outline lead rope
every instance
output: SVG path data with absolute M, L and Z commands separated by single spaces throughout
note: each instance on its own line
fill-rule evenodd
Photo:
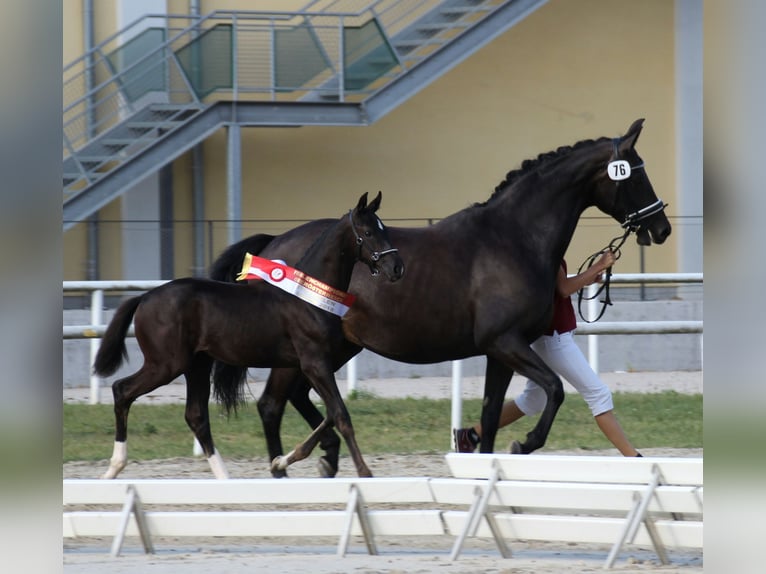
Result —
M 582 287 L 578 292 L 578 311 L 582 320 L 587 323 L 593 323 L 599 320 L 604 314 L 607 306 L 613 305 L 610 296 L 610 287 L 612 271 L 611 265 L 604 271 L 604 278 L 601 285 L 593 296 L 589 297 L 584 295 L 585 287 Z M 625 242 L 632 231 L 629 227 L 623 235 L 613 238 L 607 247 L 594 253 L 581 264 L 578 270 L 578 274 L 592 266 L 598 257 L 608 251 L 612 251 L 615 255 L 615 261 L 619 260 L 621 253 L 620 249 Z M 598 315 L 595 319 L 589 320 L 583 315 L 582 306 L 583 301 L 589 301 L 598 297 L 604 291 L 604 298 L 601 302 L 602 306 Z

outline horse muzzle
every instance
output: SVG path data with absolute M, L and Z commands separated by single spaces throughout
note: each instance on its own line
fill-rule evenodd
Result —
M 664 243 L 668 236 L 671 234 L 672 228 L 666 218 L 661 218 L 660 220 L 649 225 L 639 227 L 639 228 L 636 232 L 636 243 L 643 246 L 648 246 L 654 243 L 658 245 Z
M 390 251 L 373 260 L 368 262 L 368 266 L 372 275 L 376 276 L 383 272 L 390 282 L 395 282 L 399 280 L 403 277 L 405 270 L 404 262 L 396 251 Z

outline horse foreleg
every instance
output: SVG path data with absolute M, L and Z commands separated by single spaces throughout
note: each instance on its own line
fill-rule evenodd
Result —
M 315 389 L 324 402 L 327 413 L 327 418 L 333 421 L 336 428 L 344 438 L 355 466 L 359 477 L 371 477 L 372 473 L 364 460 L 355 438 L 355 434 L 349 413 L 341 396 L 332 369 L 327 365 L 305 361 L 303 372 L 312 383 Z
M 189 369 L 184 373 L 187 384 L 187 394 L 185 416 L 187 424 L 194 434 L 203 450 L 215 478 L 220 479 L 228 479 L 229 475 L 225 463 L 215 447 L 210 426 L 209 411 L 210 385 L 210 372 L 212 365 L 212 359 L 206 355 L 196 355 Z
M 337 475 L 339 461 L 340 439 L 331 426 L 325 426 L 319 438 L 319 446 L 326 453 L 319 458 L 318 467 L 321 476 L 325 478 L 331 478 Z M 309 398 L 311 387 L 306 378 L 302 377 L 294 383 L 290 398 L 291 403 L 313 429 L 318 428 L 325 418 Z
M 482 405 L 481 418 L 482 435 L 480 445 L 480 453 L 492 453 L 498 429 L 504 398 L 514 371 L 491 356 L 487 356 L 487 362 L 485 372 L 484 396 Z
M 280 471 L 284 471 L 292 464 L 308 457 L 319 442 L 320 436 L 324 430 L 331 427 L 334 422 L 328 416 L 320 423 L 306 439 L 287 454 L 278 456 L 273 459 L 271 467 L 272 475 Z

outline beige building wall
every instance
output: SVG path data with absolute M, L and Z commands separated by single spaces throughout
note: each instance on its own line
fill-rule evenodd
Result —
M 665 0 L 553 0 L 370 127 L 246 128 L 242 130 L 242 217 L 247 220 L 302 220 L 339 216 L 350 208 L 361 193 L 383 191 L 382 219 L 393 225 L 419 225 L 428 218 L 440 218 L 488 198 L 507 172 L 518 167 L 522 160 L 582 139 L 621 135 L 637 117 L 647 118 L 638 146 L 657 194 L 670 204 L 666 213 L 675 216 L 674 4 Z M 223 128 L 204 143 L 205 218 L 218 221 L 208 225 L 214 243 L 208 249 L 215 255 L 227 246 L 226 209 L 227 134 Z M 622 231 L 619 225 L 597 211 L 587 211 L 567 255 L 571 269 Z M 188 153 L 174 163 L 176 219 L 191 219 L 191 162 Z M 178 223 L 175 235 L 175 268 L 177 276 L 189 275 L 193 265 L 191 224 Z M 677 271 L 677 251 L 673 235 L 665 245 L 645 250 L 645 269 L 651 272 Z M 119 268 L 105 247 L 120 242 L 117 229 L 113 238 L 102 235 L 101 269 L 103 278 L 119 279 Z M 76 278 L 80 242 L 65 237 L 65 278 Z M 639 271 L 639 248 L 632 239 L 624 248 L 617 272 Z M 296 223 L 243 223 L 243 234 L 283 231 Z M 242 2 L 201 1 L 203 14 L 218 6 L 242 8 Z M 112 205 L 101 212 L 115 218 Z M 168 7 L 172 13 L 180 1 L 171 0 Z M 79 227 L 66 234 L 82 234 Z

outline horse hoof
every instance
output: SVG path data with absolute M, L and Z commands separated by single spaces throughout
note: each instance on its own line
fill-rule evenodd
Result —
M 271 469 L 272 473 L 280 471 L 285 471 L 288 466 L 289 466 L 287 457 L 283 456 L 278 456 L 273 459 L 271 465 Z
M 285 470 L 273 469 L 272 469 L 271 473 L 273 478 L 288 478 L 288 474 Z
M 519 441 L 515 440 L 511 443 L 509 450 L 510 454 L 524 454 L 523 451 L 521 444 Z
M 337 468 L 333 467 L 329 461 L 324 457 L 320 457 L 317 464 L 318 470 L 321 478 L 334 478 L 337 473 Z

